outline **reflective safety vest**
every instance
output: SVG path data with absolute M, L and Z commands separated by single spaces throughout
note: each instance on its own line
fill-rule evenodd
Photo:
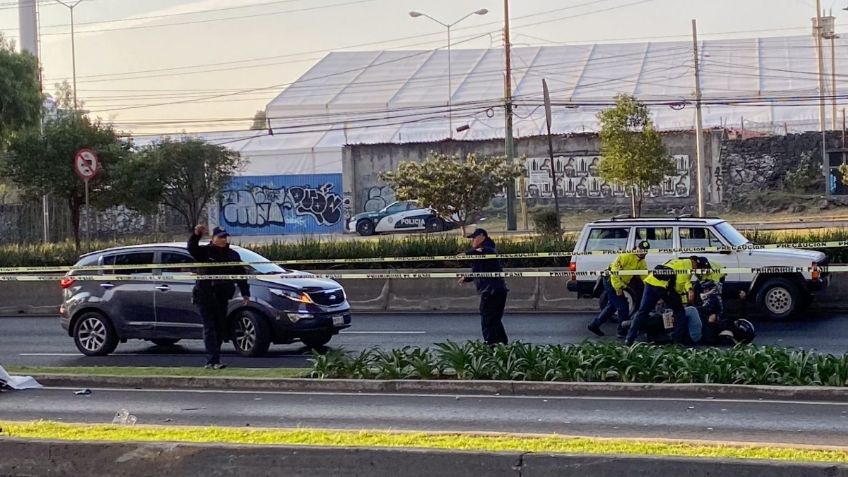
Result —
M 640 259 L 635 253 L 622 253 L 615 259 L 609 267 L 610 271 L 622 271 L 647 270 L 647 265 L 644 259 Z M 610 282 L 614 290 L 618 291 L 623 290 L 629 284 L 634 275 L 610 275 Z
M 666 277 L 662 276 L 658 277 L 652 271 L 643 282 L 647 285 L 663 288 L 668 288 L 670 283 L 673 283 L 673 288 L 675 292 L 681 295 L 687 294 L 693 287 L 692 283 L 690 279 L 692 273 L 678 273 L 673 276 Z M 664 266 L 678 272 L 686 270 L 692 271 L 693 267 L 691 258 L 679 258 L 667 261 Z

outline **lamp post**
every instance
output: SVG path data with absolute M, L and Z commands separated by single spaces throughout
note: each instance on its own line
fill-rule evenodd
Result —
M 485 8 L 470 13 L 457 20 L 452 23 L 445 23 L 427 14 L 416 11 L 410 11 L 409 16 L 413 18 L 425 17 L 445 27 L 447 30 L 448 74 L 448 104 L 449 126 L 449 138 L 453 139 L 452 114 L 452 80 L 451 57 L 451 29 L 456 25 L 466 19 L 474 15 L 486 15 L 489 11 Z
M 70 16 L 71 36 L 72 62 L 73 99 L 75 113 L 78 108 L 77 94 L 76 71 L 75 42 L 75 33 L 74 10 L 83 0 L 77 0 L 72 3 L 68 3 L 62 0 L 54 0 L 58 3 L 69 9 Z

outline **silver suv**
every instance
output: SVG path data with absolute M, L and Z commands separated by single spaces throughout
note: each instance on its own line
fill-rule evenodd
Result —
M 161 346 L 172 345 L 183 339 L 202 339 L 202 320 L 191 298 L 195 280 L 174 280 L 163 276 L 163 270 L 148 266 L 159 264 L 189 264 L 194 262 L 184 243 L 171 243 L 120 247 L 83 255 L 74 267 L 113 265 L 149 267 L 111 270 L 71 270 L 62 281 L 63 302 L 60 308 L 60 324 L 74 340 L 79 351 L 88 356 L 101 356 L 111 354 L 119 343 L 132 339 L 147 340 Z M 246 356 L 260 356 L 266 353 L 271 343 L 286 344 L 299 340 L 309 347 L 322 347 L 351 322 L 350 308 L 343 288 L 336 281 L 316 278 L 286 278 L 310 274 L 283 269 L 253 251 L 233 246 L 243 261 L 251 263 L 251 274 L 262 276 L 249 280 L 252 300 L 246 308 L 238 297 L 230 300 L 228 313 L 230 322 L 225 339 L 231 341 L 238 352 Z M 139 276 L 139 280 L 110 281 L 106 278 L 111 274 Z M 194 273 L 192 268 L 169 268 L 168 273 Z M 83 275 L 101 275 L 98 280 L 83 280 Z

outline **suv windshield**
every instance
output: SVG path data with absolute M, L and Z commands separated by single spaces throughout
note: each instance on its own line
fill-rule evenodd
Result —
M 268 275 L 285 273 L 285 270 L 281 267 L 271 262 L 263 256 L 249 250 L 241 248 L 237 250 L 243 262 L 247 262 L 252 264 L 251 267 L 259 274 L 264 274 Z M 265 262 L 263 263 L 256 263 L 258 262 Z
M 734 227 L 725 221 L 715 225 L 716 230 L 733 246 L 736 247 L 750 243 L 750 241 L 734 228 Z

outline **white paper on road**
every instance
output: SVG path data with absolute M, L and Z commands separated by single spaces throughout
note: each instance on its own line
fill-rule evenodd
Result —
M 33 378 L 28 376 L 12 376 L 8 374 L 4 368 L 0 365 L 0 380 L 6 383 L 10 387 L 15 390 L 35 389 L 43 387 Z

